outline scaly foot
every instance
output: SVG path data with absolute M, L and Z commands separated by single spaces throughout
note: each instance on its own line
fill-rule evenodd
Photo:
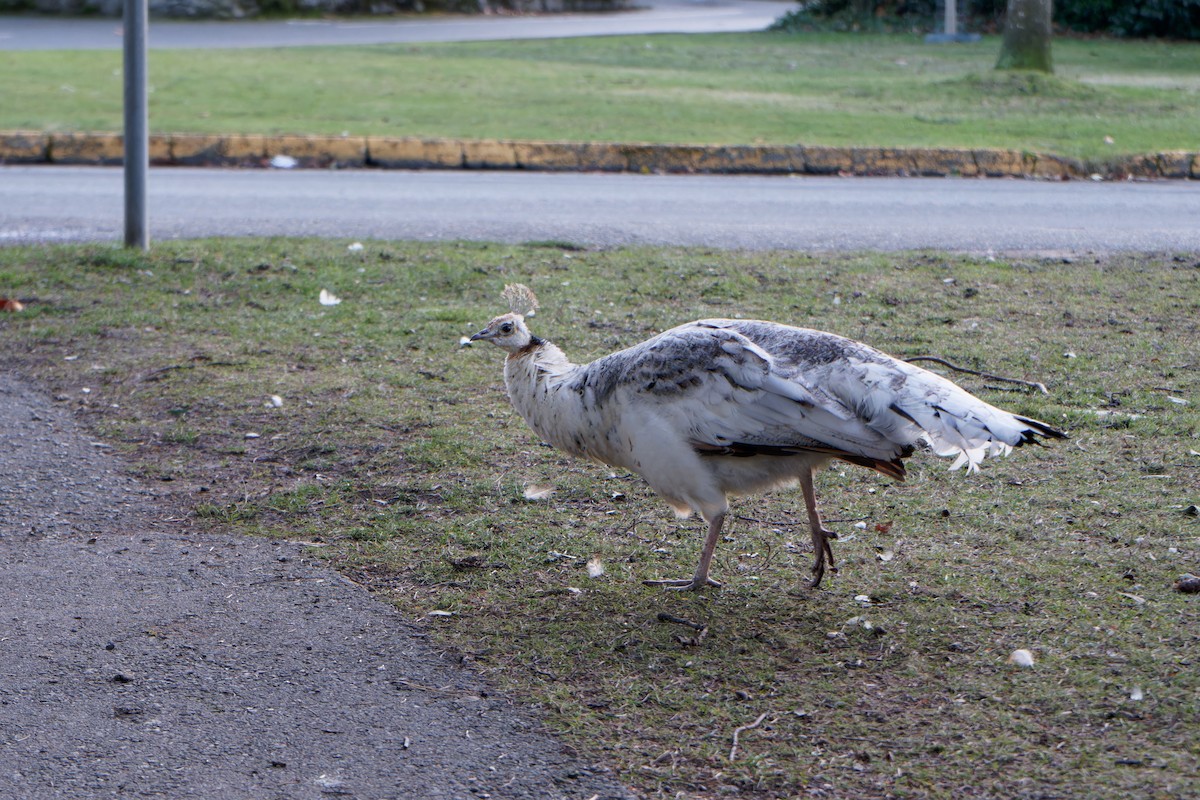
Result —
M 815 556 L 814 564 L 812 569 L 813 577 L 809 588 L 818 588 L 825 572 L 827 558 L 829 570 L 834 573 L 838 572 L 833 558 L 830 542 L 831 539 L 837 539 L 836 533 L 822 527 L 812 531 Z

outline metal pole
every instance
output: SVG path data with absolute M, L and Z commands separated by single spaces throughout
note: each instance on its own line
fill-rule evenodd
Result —
M 124 168 L 125 190 L 125 246 L 147 250 L 149 246 L 147 219 L 146 191 L 149 151 L 146 54 L 147 50 L 148 0 L 124 0 Z
M 958 0 L 944 0 L 944 30 L 940 33 L 931 33 L 925 36 L 925 43 L 971 43 L 980 41 L 980 34 L 974 33 L 958 33 Z

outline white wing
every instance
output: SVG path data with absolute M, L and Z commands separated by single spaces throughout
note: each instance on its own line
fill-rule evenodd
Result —
M 970 472 L 976 469 L 985 456 L 1006 454 L 1014 447 L 1036 440 L 1036 436 L 1064 437 L 1059 431 L 1035 420 L 1017 416 L 989 404 L 942 377 L 853 340 L 831 334 L 764 322 L 710 321 L 739 332 L 772 354 L 776 368 L 785 371 L 793 381 L 820 387 L 853 411 L 862 424 L 899 446 L 911 446 L 923 438 L 938 456 L 956 456 L 952 469 L 966 466 Z
M 850 405 L 811 384 L 768 351 L 738 331 L 701 322 L 675 328 L 637 346 L 589 364 L 580 380 L 586 406 L 601 407 L 612 402 L 661 419 L 702 452 L 725 452 L 742 455 L 812 451 L 889 462 L 903 454 L 906 447 L 866 425 Z
M 901 476 L 899 460 L 924 438 L 939 456 L 958 456 L 952 467 L 976 468 L 985 455 L 1002 453 L 1039 435 L 1062 435 L 1042 424 L 997 409 L 941 377 L 852 340 L 821 332 L 758 321 L 704 320 L 675 328 L 632 348 L 589 364 L 579 373 L 585 405 L 600 408 L 613 398 L 628 410 L 636 407 L 663 420 L 703 452 L 745 455 L 798 452 L 826 453 Z

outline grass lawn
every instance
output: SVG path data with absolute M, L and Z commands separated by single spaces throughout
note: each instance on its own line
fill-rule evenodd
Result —
M 647 797 L 858 797 L 1184 797 L 1197 786 L 1200 706 L 1200 597 L 1172 588 L 1182 572 L 1200 573 L 1200 369 L 1200 255 L 1005 261 L 928 253 L 823 256 L 672 249 L 575 250 L 564 246 L 370 242 L 359 252 L 340 242 L 281 240 L 160 242 L 148 256 L 103 246 L 0 248 L 0 293 L 27 301 L 24 312 L 0 314 L 0 365 L 40 380 L 162 492 L 186 523 L 299 540 L 375 590 L 504 690 L 543 709 L 551 725 L 586 758 L 610 763 Z M 714 564 L 724 589 L 683 595 L 642 586 L 642 579 L 690 575 L 703 536 L 699 522 L 678 522 L 637 478 L 568 459 L 539 443 L 506 403 L 498 349 L 458 344 L 500 310 L 499 289 L 514 281 L 528 282 L 543 300 L 534 329 L 584 361 L 698 316 L 743 315 L 809 325 L 866 340 L 901 357 L 930 354 L 996 374 L 1045 382 L 1048 396 L 964 375 L 958 381 L 996 404 L 1062 426 L 1073 438 L 986 463 L 978 475 L 946 472 L 947 463 L 918 452 L 902 485 L 850 466 L 830 468 L 818 483 L 842 570 L 816 591 L 805 587 L 811 555 L 798 491 L 739 500 Z M 662 612 L 707 625 L 707 635 L 658 619 Z M 1005 663 L 1018 647 L 1034 653 L 1032 669 Z M 433 65 L 456 48 L 433 48 L 420 58 Z M 319 305 L 321 288 L 342 297 L 340 306 Z M 554 490 L 544 500 L 525 499 L 533 485 Z
M 974 45 L 929 46 L 913 35 L 761 34 L 618 37 L 567 40 L 299 49 L 151 51 L 150 125 L 155 132 L 338 134 L 725 144 L 1000 147 L 1050 153 L 1102 163 L 1123 155 L 1200 148 L 1200 49 L 1193 43 L 1060 39 L 1053 46 L 1058 73 L 1052 77 L 997 73 L 992 69 L 1000 44 L 994 36 Z M 21 77 L 0 85 L 0 130 L 113 131 L 121 129 L 121 54 L 117 52 L 7 52 L 0 52 L 0 74 Z

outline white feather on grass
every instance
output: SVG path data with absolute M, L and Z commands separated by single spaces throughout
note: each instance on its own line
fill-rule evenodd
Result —
M 547 499 L 553 495 L 554 491 L 553 487 L 535 484 L 530 484 L 524 487 L 523 495 L 526 500 L 535 501 L 539 501 Z

